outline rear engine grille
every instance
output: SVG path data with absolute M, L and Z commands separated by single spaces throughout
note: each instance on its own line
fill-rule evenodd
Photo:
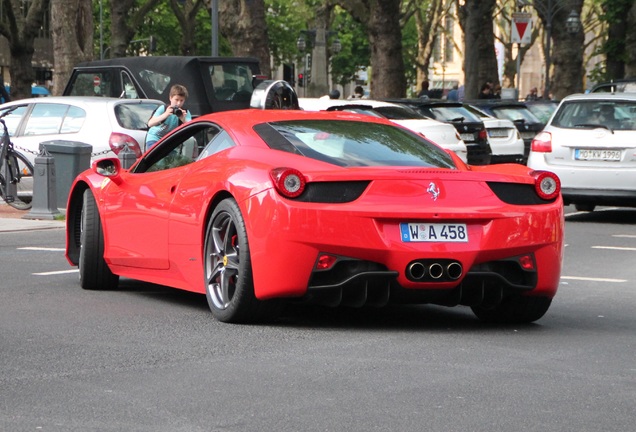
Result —
M 542 200 L 537 194 L 535 190 L 534 185 L 513 183 L 493 182 L 486 182 L 492 191 L 496 194 L 499 199 L 508 204 L 517 205 L 535 205 L 546 204 L 554 202 L 556 200 Z
M 346 203 L 354 201 L 362 194 L 369 184 L 369 181 L 351 181 L 349 182 L 316 182 L 308 183 L 304 192 L 299 197 L 295 199 L 296 201 L 322 203 Z

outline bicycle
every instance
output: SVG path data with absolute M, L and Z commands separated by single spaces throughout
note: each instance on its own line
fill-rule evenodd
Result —
M 15 149 L 13 143 L 11 142 L 9 132 L 5 122 L 4 117 L 11 113 L 15 108 L 6 111 L 0 115 L 0 122 L 3 128 L 3 132 L 0 143 L 0 199 L 12 207 L 19 210 L 28 210 L 32 208 L 34 171 L 33 166 L 27 158 Z

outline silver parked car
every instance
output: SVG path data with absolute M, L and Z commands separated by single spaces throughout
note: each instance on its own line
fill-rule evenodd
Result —
M 79 97 L 64 96 L 60 97 L 32 98 L 13 101 L 0 105 L 0 114 L 11 107 L 18 107 L 4 118 L 15 147 L 33 163 L 40 150 L 40 144 L 49 141 L 63 141 L 84 143 L 92 145 L 91 159 L 116 156 L 126 146 L 139 157 L 145 149 L 145 138 L 147 131 L 147 122 L 154 110 L 164 103 L 158 100 L 146 99 L 122 99 L 102 97 Z
M 561 182 L 564 204 L 574 204 L 579 211 L 593 211 L 597 205 L 606 205 L 636 207 L 636 93 L 609 94 L 605 93 L 571 95 L 564 98 L 546 127 L 532 141 L 528 166 L 535 169 L 552 171 L 558 175 Z
M 526 164 L 526 159 L 524 152 L 524 142 L 516 126 L 511 120 L 498 118 L 490 115 L 471 105 L 465 103 L 464 107 L 482 120 L 486 129 L 488 135 L 488 139 L 492 152 L 491 163 L 517 163 Z

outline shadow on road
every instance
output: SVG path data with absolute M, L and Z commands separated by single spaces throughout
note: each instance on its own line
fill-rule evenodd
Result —
M 435 330 L 440 331 L 469 331 L 482 332 L 486 330 L 507 331 L 522 328 L 526 331 L 542 331 L 541 320 L 533 324 L 519 324 L 511 325 L 482 323 L 474 316 L 468 307 L 447 307 L 432 305 L 390 305 L 380 308 L 364 307 L 366 308 L 330 307 L 290 303 L 286 304 L 281 314 L 272 321 L 256 325 L 260 326 L 277 327 L 327 329 L 341 329 L 395 331 Z M 167 303 L 199 310 L 210 314 L 209 319 L 213 320 L 205 295 L 138 281 L 122 278 L 116 292 L 128 292 L 156 302 Z
M 601 209 L 591 212 L 577 212 L 566 216 L 566 220 L 569 222 L 592 222 L 596 223 L 619 224 L 636 225 L 636 209 L 628 209 L 624 208 L 616 209 L 611 208 L 609 209 Z

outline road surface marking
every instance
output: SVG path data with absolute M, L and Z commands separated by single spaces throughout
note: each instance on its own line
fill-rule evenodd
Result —
M 562 276 L 561 279 L 568 280 L 594 281 L 595 282 L 603 282 L 620 283 L 627 282 L 627 280 L 621 279 L 599 278 L 582 277 L 570 276 Z
M 18 250 L 22 250 L 41 251 L 54 251 L 58 252 L 59 251 L 63 252 L 66 250 L 63 248 L 56 248 L 36 247 L 20 247 L 22 248 L 17 248 Z
M 622 247 L 604 246 L 593 246 L 590 248 L 595 249 L 604 249 L 615 250 L 632 251 L 636 251 L 636 248 L 628 247 Z
M 45 272 L 37 273 L 33 273 L 33 275 L 44 276 L 55 275 L 62 274 L 75 273 L 79 272 L 79 269 L 74 269 L 70 270 L 58 271 Z

